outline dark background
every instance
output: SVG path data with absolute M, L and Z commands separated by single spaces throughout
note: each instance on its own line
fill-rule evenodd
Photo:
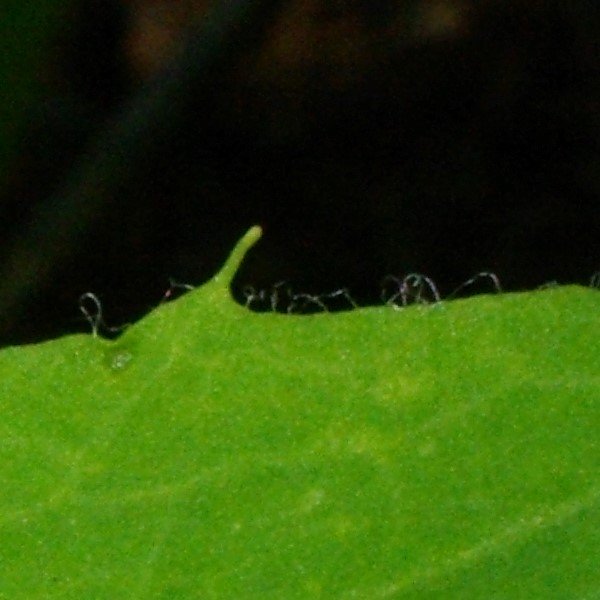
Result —
M 243 3 L 152 0 L 77 0 L 57 18 L 49 49 L 34 67 L 42 89 L 27 107 L 0 194 L 0 345 L 29 342 L 89 328 L 78 309 L 79 294 L 92 290 L 101 298 L 106 319 L 112 325 L 136 320 L 158 303 L 169 286 L 169 278 L 197 286 L 215 273 L 236 240 L 255 222 L 264 226 L 264 238 L 250 254 L 233 286 L 240 300 L 244 284 L 266 289 L 284 278 L 298 291 L 322 294 L 346 286 L 359 304 L 379 303 L 383 276 L 421 272 L 433 278 L 444 297 L 478 271 L 494 271 L 506 290 L 532 289 L 550 281 L 587 284 L 600 267 L 598 34 L 600 11 L 588 2 L 431 0 L 334 2 L 297 0 L 263 3 L 267 8 L 236 15 Z

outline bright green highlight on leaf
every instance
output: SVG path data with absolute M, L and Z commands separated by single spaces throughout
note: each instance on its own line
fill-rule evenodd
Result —
M 600 385 L 600 293 L 589 289 L 565 287 L 531 293 L 488 296 L 396 311 L 385 307 L 303 317 L 252 313 L 234 303 L 226 289 L 243 255 L 261 233 L 255 228 L 242 240 L 219 275 L 201 288 L 160 307 L 112 343 L 85 334 L 0 352 L 0 468 L 0 597 L 13 599 L 82 598 L 295 598 L 592 599 L 600 596 L 600 493 L 598 436 Z

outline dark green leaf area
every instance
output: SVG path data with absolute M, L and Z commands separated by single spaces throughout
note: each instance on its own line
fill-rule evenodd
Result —
M 301 317 L 249 313 L 235 304 L 217 280 L 159 308 L 112 343 L 84 335 L 0 352 L 0 460 L 3 484 L 0 490 L 1 596 L 13 598 L 593 598 L 599 593 L 600 497 L 598 434 L 600 386 L 600 297 L 596 291 L 567 287 L 530 293 L 489 296 L 400 310 L 385 307 Z

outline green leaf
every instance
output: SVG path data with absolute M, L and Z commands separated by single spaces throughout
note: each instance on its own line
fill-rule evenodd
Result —
M 600 385 L 600 294 L 590 289 L 563 287 L 530 293 L 487 296 L 396 311 L 386 307 L 301 317 L 250 313 L 231 300 L 227 286 L 245 251 L 260 235 L 256 227 L 242 240 L 222 272 L 205 286 L 158 308 L 112 343 L 86 334 L 0 352 L 0 444 L 2 476 L 0 495 L 0 598 L 86 598 L 599 598 L 600 496 L 598 436 Z

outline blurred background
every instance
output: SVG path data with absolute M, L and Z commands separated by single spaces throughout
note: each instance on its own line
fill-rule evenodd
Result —
M 78 308 L 79 295 L 92 290 L 101 300 L 106 320 L 113 325 L 135 321 L 159 303 L 173 280 L 197 286 L 214 274 L 237 239 L 254 223 L 264 226 L 264 238 L 250 254 L 232 287 L 241 302 L 245 285 L 267 290 L 283 279 L 298 291 L 317 294 L 347 287 L 358 304 L 379 304 L 383 277 L 418 272 L 433 278 L 443 297 L 478 271 L 494 271 L 506 290 L 532 289 L 549 282 L 587 284 L 600 266 L 600 101 L 598 40 L 600 5 L 579 0 L 344 0 L 233 1 L 203 0 L 4 0 L 0 25 L 3 48 L 0 64 L 0 345 L 38 341 L 89 327 Z

